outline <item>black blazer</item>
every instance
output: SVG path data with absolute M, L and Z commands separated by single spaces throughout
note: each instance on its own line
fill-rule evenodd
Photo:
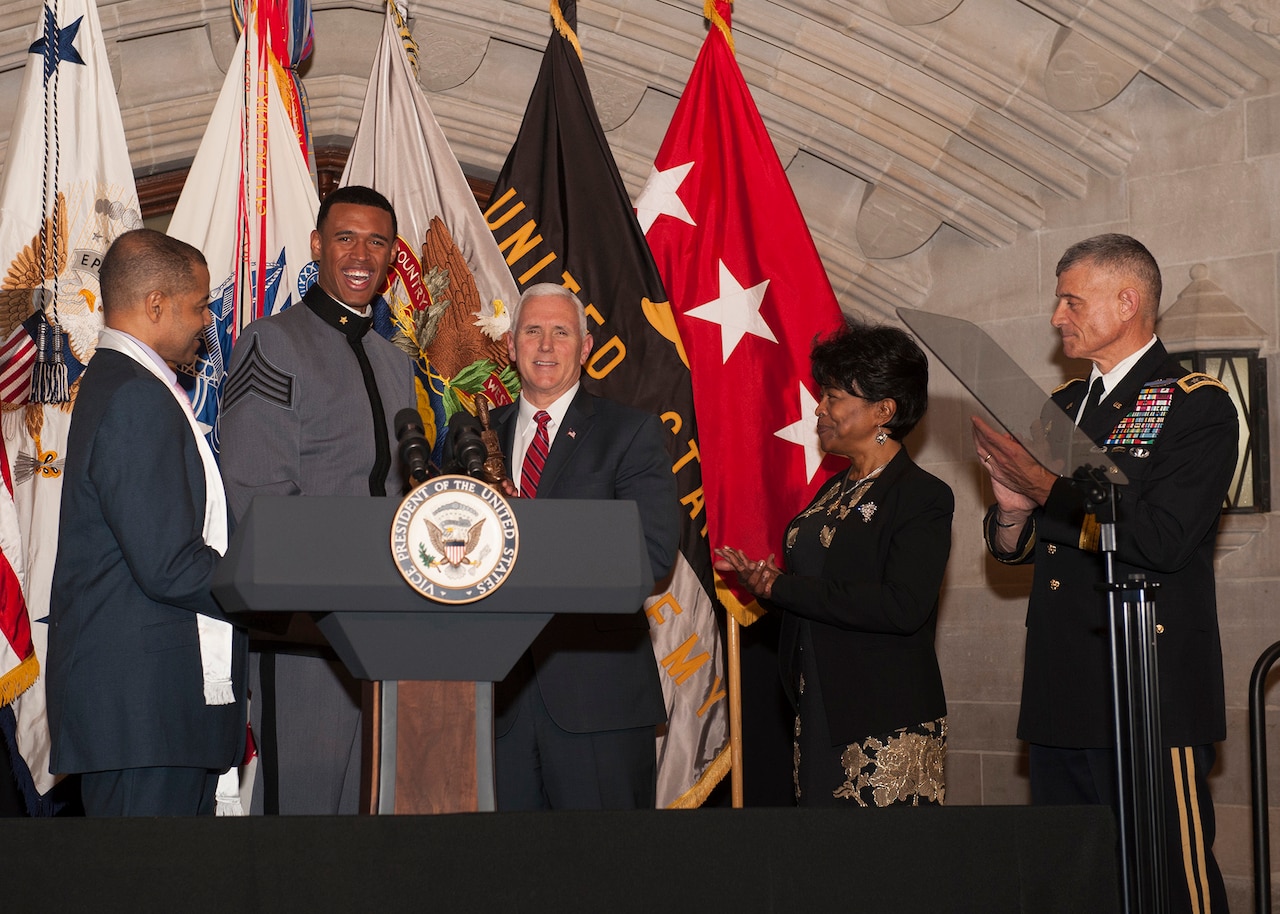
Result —
M 607 399 L 595 397 L 579 388 L 554 439 L 538 487 L 538 498 L 627 499 L 637 503 L 655 580 L 663 580 L 674 562 L 679 544 L 678 496 L 671 460 L 665 448 L 663 427 L 656 417 Z M 556 615 L 529 648 L 544 703 L 557 725 L 571 732 L 587 732 L 657 725 L 667 718 L 646 616 L 639 609 L 633 615 L 569 614 Z M 513 476 L 520 474 L 512 459 L 519 403 L 492 410 L 490 417 Z M 502 682 L 495 689 L 495 729 L 498 736 L 507 732 L 514 720 L 509 714 Z
M 205 481 L 203 466 L 185 414 L 163 382 L 122 353 L 99 349 L 83 376 L 70 426 L 61 505 L 58 551 L 52 583 L 47 679 L 48 714 L 52 740 L 51 768 L 56 774 L 170 765 L 225 770 L 240 761 L 245 734 L 245 669 L 248 640 L 239 628 L 233 635 L 232 679 L 236 702 L 214 707 L 204 703 L 196 613 L 224 618 L 209 589 L 218 554 L 204 543 Z
M 820 577 L 783 574 L 775 580 L 769 604 L 783 610 L 780 644 L 783 683 L 790 693 L 794 677 L 799 619 L 809 620 L 829 731 L 834 745 L 851 743 L 875 735 L 936 719 L 946 714 L 945 696 L 934 645 L 939 596 L 950 548 L 954 498 L 950 486 L 913 464 L 904 446 L 872 484 L 859 505 L 876 507 L 867 519 L 856 509 L 836 525 Z M 844 479 L 843 472 L 826 481 L 814 502 Z
M 1119 492 L 1115 572 L 1120 581 L 1137 572 L 1161 586 L 1151 593 L 1160 627 L 1158 642 L 1162 736 L 1166 746 L 1205 745 L 1226 738 L 1222 659 L 1216 609 L 1213 553 L 1219 517 L 1236 462 L 1239 435 L 1236 411 L 1224 387 L 1209 376 L 1193 374 L 1169 357 L 1158 341 L 1080 427 L 1129 478 Z M 1065 478 L 1057 480 L 1044 507 L 1034 511 L 1014 553 L 992 553 L 1006 563 L 1035 561 L 1028 613 L 1019 737 L 1046 747 L 1103 748 L 1113 746 L 1108 628 L 1105 596 L 1094 589 L 1105 578 L 1102 556 L 1097 552 L 1097 526 L 1085 512 L 1083 491 Z M 1083 379 L 1067 383 L 1051 397 L 1072 418 L 1088 391 Z M 1148 429 L 1140 441 L 1118 441 L 1125 417 L 1148 416 Z M 1140 393 L 1169 403 L 1158 425 L 1150 425 L 1150 412 L 1138 414 L 1135 409 Z M 994 510 L 988 512 L 985 528 L 989 548 L 993 542 Z

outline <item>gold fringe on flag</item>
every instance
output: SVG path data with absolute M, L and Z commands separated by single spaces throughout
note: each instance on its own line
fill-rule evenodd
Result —
M 695 783 L 682 795 L 665 808 L 672 809 L 693 809 L 703 805 L 711 792 L 731 769 L 731 749 L 728 742 Z
M 704 7 L 704 18 L 708 20 L 712 26 L 720 30 L 728 45 L 730 52 L 736 56 L 735 46 L 730 23 L 723 18 L 717 8 L 719 2 L 725 2 L 728 7 L 732 8 L 733 0 L 705 0 Z
M 36 655 L 33 651 L 28 657 L 2 677 L 0 677 L 0 707 L 4 707 L 11 703 L 32 685 L 37 680 L 39 672 L 39 663 Z
M 413 37 L 401 11 L 397 0 L 387 0 L 394 22 L 416 79 L 419 75 L 419 48 Z
M 561 8 L 557 0 L 551 0 L 550 11 L 553 23 L 558 33 L 572 45 L 580 61 L 584 59 L 578 39 L 574 30 L 564 18 Z

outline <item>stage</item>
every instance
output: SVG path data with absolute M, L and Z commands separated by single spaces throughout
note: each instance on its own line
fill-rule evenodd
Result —
M 1105 914 L 1119 909 L 1115 822 L 1108 808 L 954 807 L 828 810 L 765 809 L 628 812 L 566 812 L 367 817 L 287 817 L 224 819 L 7 819 L 1 824 L 6 907 L 16 911 L 135 912 L 553 912 L 806 912 L 851 911 Z

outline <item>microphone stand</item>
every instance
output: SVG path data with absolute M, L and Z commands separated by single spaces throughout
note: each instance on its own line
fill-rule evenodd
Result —
M 1086 465 L 1073 476 L 1085 486 L 1087 510 L 1095 516 L 1099 526 L 1099 550 L 1104 559 L 1105 582 L 1097 586 L 1107 594 L 1117 770 L 1117 798 L 1122 866 L 1123 909 L 1128 914 L 1167 914 L 1168 894 L 1164 841 L 1163 749 L 1161 735 L 1155 604 L 1147 595 L 1160 585 L 1134 573 L 1124 582 L 1116 581 L 1115 572 L 1117 487 L 1104 470 Z

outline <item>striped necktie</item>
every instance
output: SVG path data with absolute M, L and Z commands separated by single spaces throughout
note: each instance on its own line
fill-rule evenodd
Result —
M 533 417 L 538 426 L 533 440 L 528 447 L 522 467 L 521 482 L 521 496 L 528 498 L 536 497 L 537 489 L 549 450 L 548 424 L 552 418 L 546 410 L 538 410 Z

